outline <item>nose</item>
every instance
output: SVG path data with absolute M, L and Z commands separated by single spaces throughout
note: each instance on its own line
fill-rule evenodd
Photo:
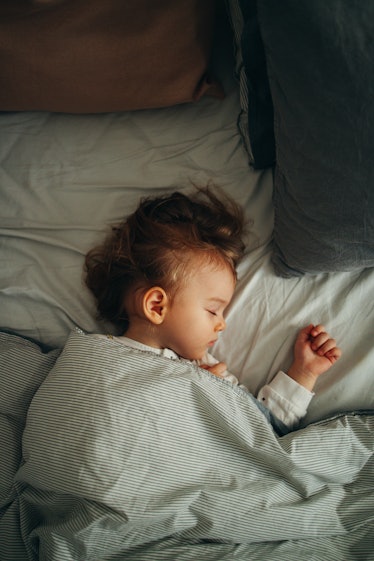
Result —
M 226 328 L 226 323 L 224 319 L 225 318 L 219 318 L 219 319 L 216 325 L 215 330 L 215 331 L 219 332 L 225 330 Z

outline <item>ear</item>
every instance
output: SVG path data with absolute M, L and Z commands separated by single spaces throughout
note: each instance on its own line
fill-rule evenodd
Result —
M 144 294 L 143 299 L 143 311 L 145 315 L 152 323 L 157 325 L 161 324 L 164 320 L 166 313 L 168 301 L 168 298 L 165 290 L 160 287 L 152 287 Z

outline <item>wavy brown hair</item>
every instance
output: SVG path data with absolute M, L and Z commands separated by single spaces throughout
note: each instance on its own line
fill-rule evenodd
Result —
M 176 289 L 187 279 L 188 264 L 193 256 L 199 255 L 203 259 L 218 264 L 227 263 L 236 278 L 236 267 L 244 252 L 244 216 L 242 210 L 233 200 L 222 193 L 214 194 L 211 187 L 199 188 L 189 197 L 179 191 L 168 195 L 142 199 L 136 211 L 119 224 L 113 227 L 110 234 L 102 244 L 89 251 L 85 259 L 86 284 L 95 296 L 100 317 L 111 322 L 124 332 L 128 329 L 128 318 L 124 304 L 126 296 L 138 286 L 161 286 L 172 299 Z

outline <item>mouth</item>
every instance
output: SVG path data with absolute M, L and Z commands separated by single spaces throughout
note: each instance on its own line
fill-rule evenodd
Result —
M 214 345 L 216 343 L 217 339 L 215 340 L 214 340 L 208 343 L 209 348 L 210 347 Z

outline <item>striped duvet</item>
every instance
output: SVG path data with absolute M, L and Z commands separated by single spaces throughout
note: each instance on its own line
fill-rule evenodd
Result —
M 23 458 L 2 499 L 0 530 L 0 557 L 2 561 L 29 560 L 55 561 L 184 560 L 251 561 L 334 560 L 338 561 L 374 559 L 374 468 L 373 464 L 374 422 L 370 413 L 342 415 L 279 437 L 247 393 L 183 360 L 173 360 L 126 347 L 114 341 L 73 332 L 64 350 L 32 399 L 23 436 Z M 36 386 L 28 390 L 29 401 L 41 380 L 27 375 L 27 367 L 35 374 L 34 362 L 40 365 L 39 377 L 44 378 L 43 368 L 48 371 L 57 357 L 46 355 L 43 364 L 30 343 L 16 348 L 18 353 L 29 357 L 7 378 L 12 387 L 24 387 L 27 379 Z M 5 405 L 1 405 L 2 419 L 9 421 Z

